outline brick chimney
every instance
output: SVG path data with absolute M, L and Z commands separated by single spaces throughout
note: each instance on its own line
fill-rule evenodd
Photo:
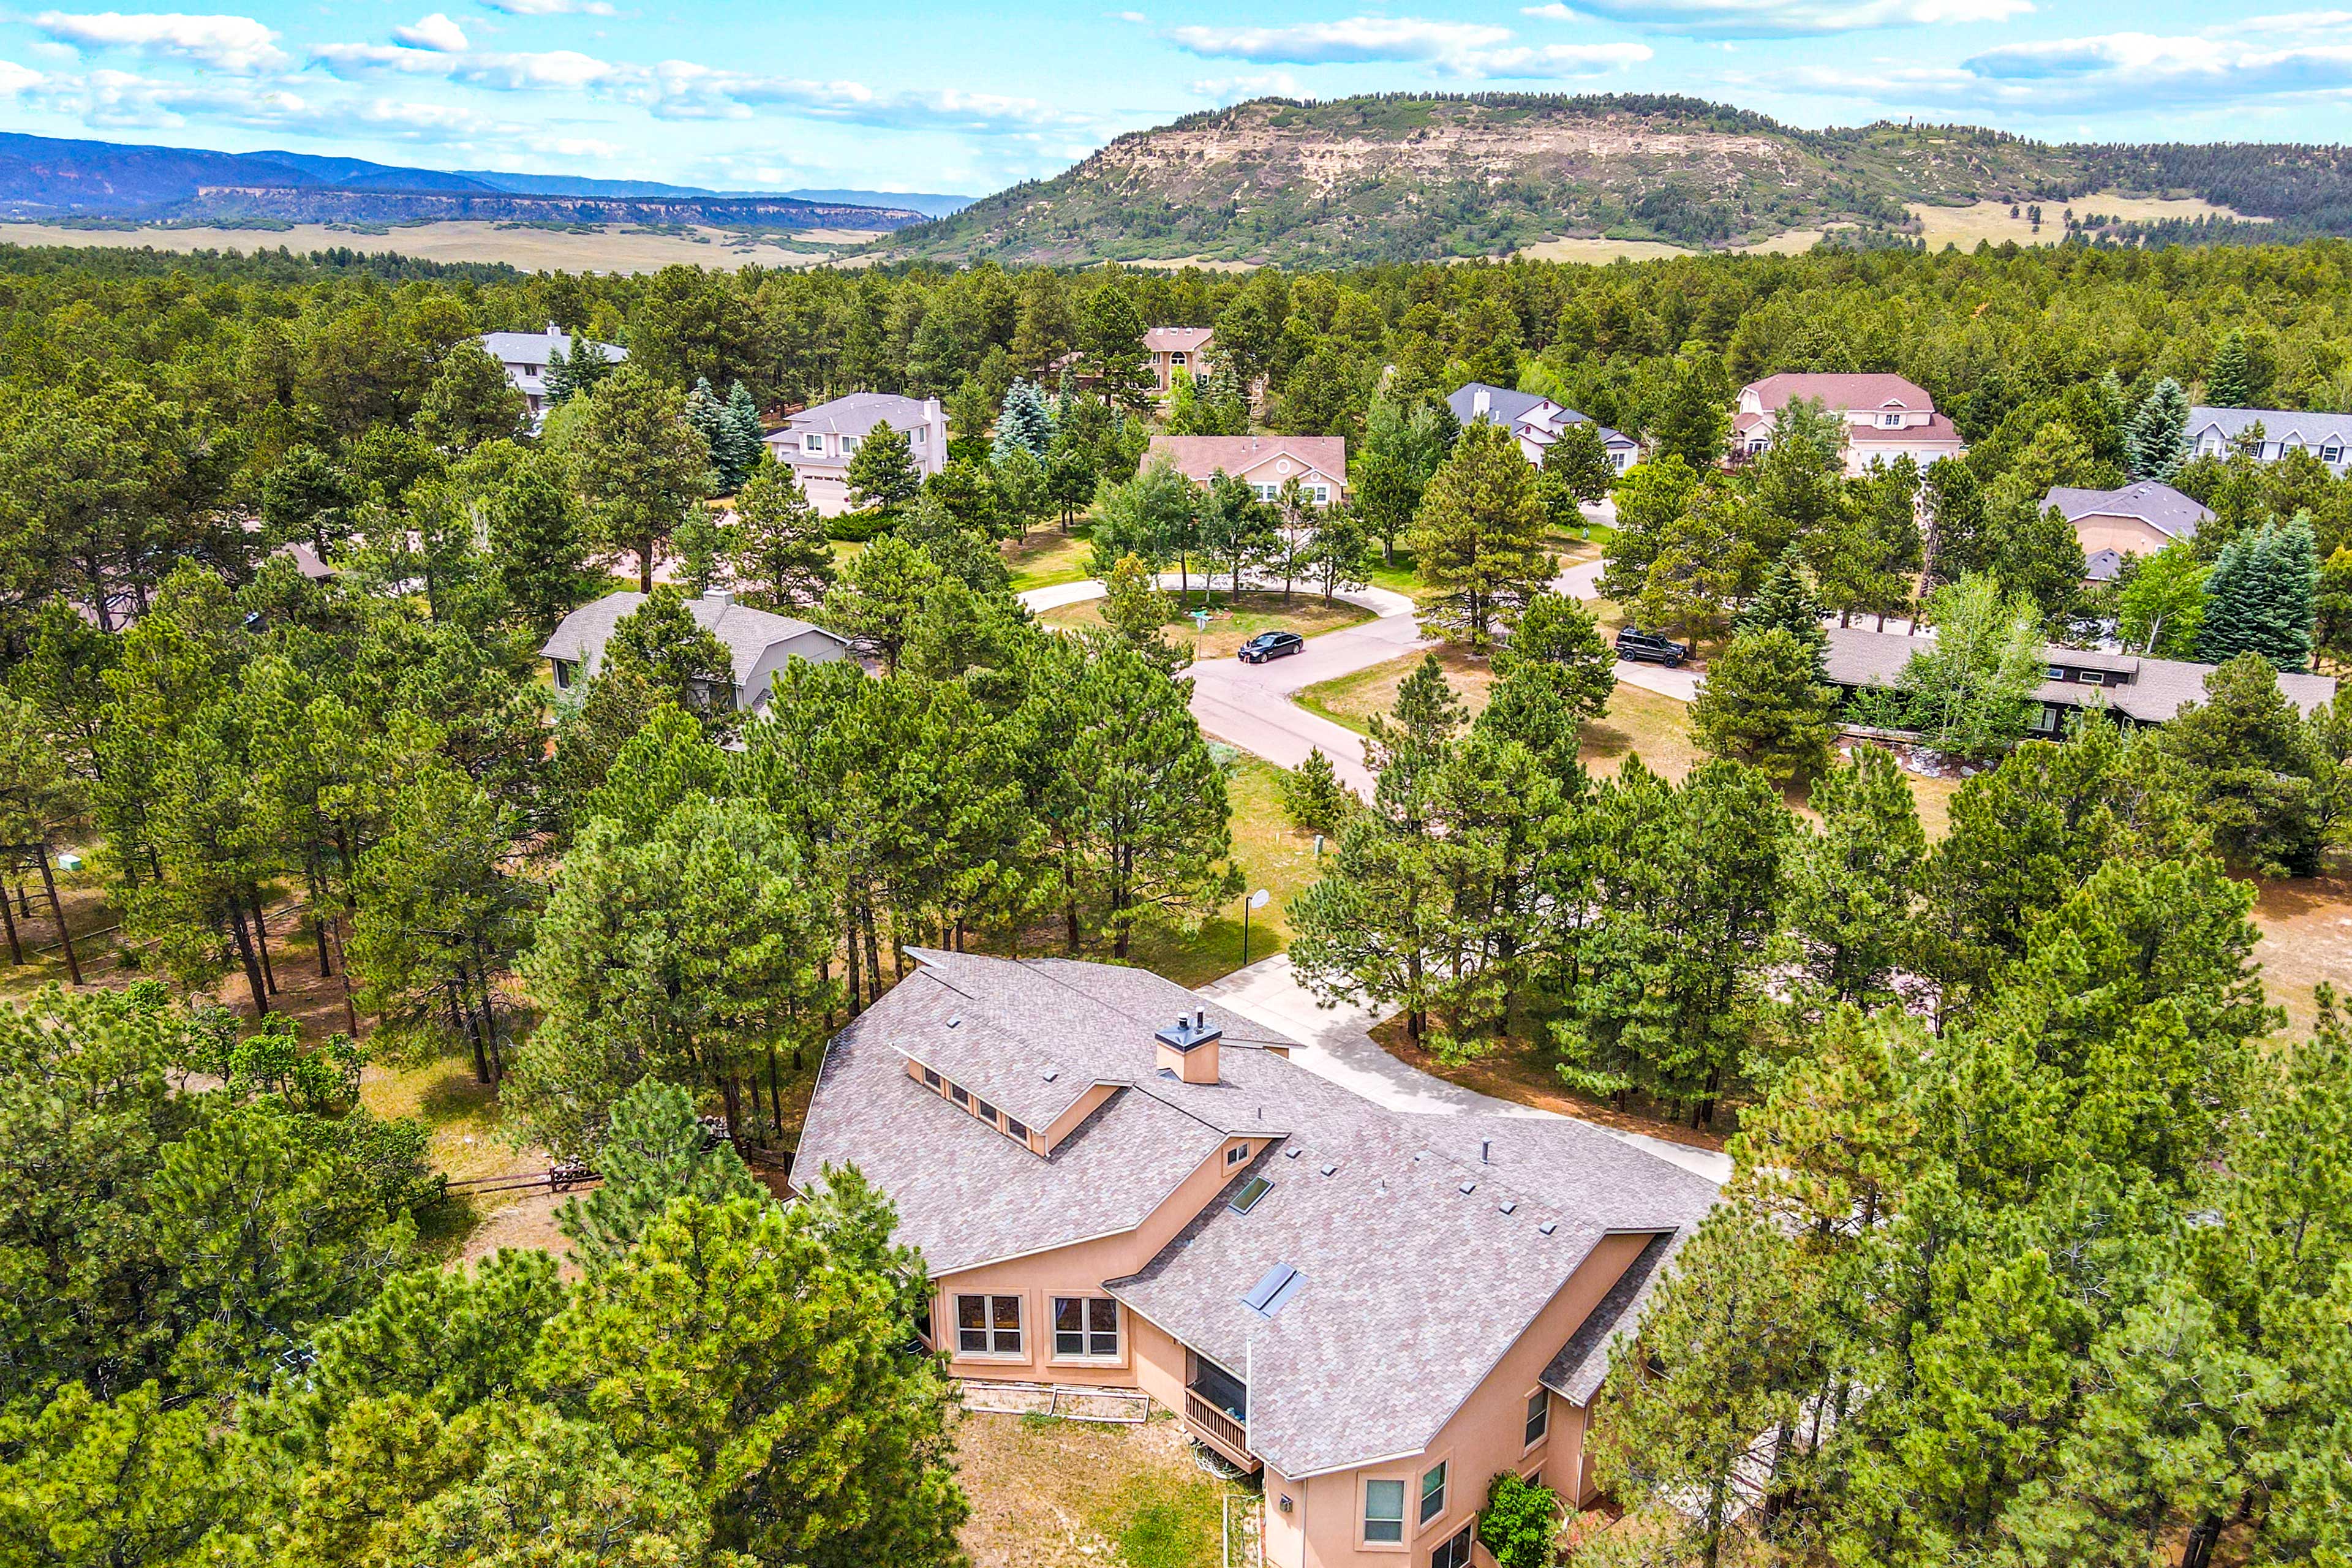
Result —
M 1179 1016 L 1171 1026 L 1155 1032 L 1157 1068 L 1192 1084 L 1215 1084 L 1219 1079 L 1221 1028 L 1206 1026 L 1204 1008 L 1189 1016 Z

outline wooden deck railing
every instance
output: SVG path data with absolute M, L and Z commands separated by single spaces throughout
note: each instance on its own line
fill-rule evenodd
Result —
M 1216 1405 L 1189 1389 L 1186 1393 L 1186 1414 L 1189 1420 L 1238 1461 L 1251 1458 L 1245 1425 L 1235 1420 Z

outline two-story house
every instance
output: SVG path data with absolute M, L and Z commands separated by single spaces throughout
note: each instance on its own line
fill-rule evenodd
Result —
M 2039 707 L 2031 729 L 2037 737 L 2062 736 L 2071 713 L 2095 706 L 2105 710 L 2121 726 L 2158 725 L 2174 720 L 2185 705 L 2206 700 L 2206 679 L 2217 667 L 2208 664 L 2046 646 L 2044 679 L 2033 696 Z M 1891 688 L 1897 685 L 1910 657 L 1923 646 L 1919 637 L 1858 627 L 1830 626 L 1825 661 L 1829 680 L 1848 696 L 1869 687 Z M 2333 700 L 2337 684 L 2334 678 L 2309 674 L 2280 674 L 2280 692 L 2307 715 Z
M 1739 389 L 1733 419 L 1731 448 L 1735 460 L 1759 455 L 1768 447 L 1781 411 L 1795 401 L 1816 402 L 1844 423 L 1845 469 L 1849 476 L 1859 477 L 1873 465 L 1907 455 L 1923 468 L 1939 458 L 1963 456 L 1967 448 L 1948 418 L 1936 411 L 1929 393 L 1901 376 L 1879 374 L 1790 374 L 1770 375 Z
M 807 407 L 790 416 L 782 427 L 766 436 L 765 443 L 780 460 L 789 464 L 814 509 L 824 517 L 838 516 L 851 510 L 848 473 L 851 459 L 878 423 L 906 436 L 916 472 L 926 477 L 944 471 L 948 459 L 948 424 L 940 399 L 919 400 L 893 395 L 858 392 Z
M 1164 400 L 1172 391 L 1175 373 L 1181 371 L 1192 377 L 1201 375 L 1213 339 L 1212 329 L 1202 327 L 1151 327 L 1144 332 L 1144 345 L 1160 395 Z
M 548 405 L 545 377 L 556 354 L 570 362 L 583 351 L 600 354 L 605 361 L 616 363 L 628 358 L 625 349 L 585 339 L 576 342 L 554 323 L 550 321 L 544 333 L 497 332 L 483 334 L 479 341 L 485 351 L 500 363 L 510 384 L 525 396 L 534 427 L 543 421 Z
M 1142 459 L 1145 467 L 1164 459 L 1197 485 L 1206 487 L 1219 472 L 1249 483 L 1261 500 L 1274 502 L 1286 481 L 1297 478 L 1311 505 L 1325 507 L 1345 497 L 1346 444 L 1339 437 L 1183 436 L 1154 435 Z
M 1540 467 L 1544 454 L 1568 426 L 1579 424 L 1594 424 L 1614 472 L 1622 474 L 1639 460 L 1639 444 L 1632 437 L 1591 421 L 1589 416 L 1540 395 L 1473 382 L 1451 394 L 1446 403 L 1458 422 L 1465 426 L 1480 418 L 1507 427 L 1519 442 L 1522 455 L 1530 465 Z
M 919 968 L 830 1043 L 796 1153 L 797 1173 L 855 1164 L 895 1202 L 902 1239 L 921 1248 L 933 1290 L 925 1335 L 958 1379 L 1139 1390 L 1181 1418 L 1189 1436 L 1245 1470 L 1262 1470 L 1264 1560 L 1276 1568 L 1460 1568 L 1493 1562 L 1474 1542 L 1491 1479 L 1507 1469 L 1580 1503 L 1594 1497 L 1585 1436 L 1616 1332 L 1634 1322 L 1674 1252 L 1716 1199 L 1714 1184 L 1605 1131 L 1560 1117 L 1393 1112 L 1291 1062 L 1289 1037 L 1142 970 L 1061 960 L 1012 960 L 917 950 Z
M 2340 479 L 2352 458 L 2352 415 L 2204 406 L 2191 407 L 2186 433 L 2191 457 L 2227 457 L 2243 439 L 2251 457 L 2259 461 L 2276 461 L 2291 450 L 2309 451 Z M 2256 426 L 2261 427 L 2260 441 L 2252 439 Z
M 739 710 L 755 710 L 765 704 L 772 676 L 794 657 L 826 663 L 849 656 L 848 645 L 841 637 L 810 623 L 740 605 L 730 591 L 713 590 L 685 602 L 696 624 L 713 634 L 728 648 L 733 668 L 731 705 Z M 570 612 L 543 644 L 541 655 L 549 661 L 553 684 L 559 693 L 574 692 L 595 675 L 614 626 L 646 602 L 646 595 L 633 591 L 617 591 Z
M 2200 527 L 2213 521 L 2212 511 L 2170 486 L 2151 479 L 2113 489 L 2098 490 L 2056 486 L 2040 501 L 2042 511 L 2056 508 L 2074 527 L 2086 560 L 2085 580 L 2104 583 L 2118 576 L 2125 555 L 2150 556 L 2174 540 L 2194 540 Z

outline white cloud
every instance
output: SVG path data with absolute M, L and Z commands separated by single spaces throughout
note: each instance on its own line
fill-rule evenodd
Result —
M 1898 108 L 1963 108 L 2041 116 L 2171 109 L 2217 109 L 2311 97 L 2352 98 L 2352 45 L 2273 46 L 2259 38 L 2120 33 L 2007 45 L 1979 53 L 1948 68 L 1888 65 L 1877 68 L 1804 68 L 1754 79 L 1807 94 L 1859 98 Z
M 511 16 L 584 15 L 601 16 L 616 16 L 615 7 L 603 0 L 480 0 L 488 8 Z
M 1340 21 L 1265 27 L 1178 26 L 1163 35 L 1177 46 L 1197 55 L 1263 63 L 1320 64 L 1384 61 L 1425 63 L 1440 74 L 1457 77 L 1550 78 L 1590 75 L 1650 59 L 1654 51 L 1638 42 L 1534 47 L 1515 44 L 1512 30 L 1493 25 L 1413 18 L 1360 16 Z
M 0 58 L 0 97 L 13 98 L 25 93 L 37 87 L 46 79 L 42 73 Z
M 1181 48 L 1200 56 L 1264 63 L 1312 64 L 1419 61 L 1448 68 L 1479 51 L 1509 42 L 1511 30 L 1493 25 L 1408 17 L 1359 16 L 1337 21 L 1303 23 L 1275 26 L 1226 27 L 1185 25 L 1169 29 L 1165 36 Z
M 1194 96 L 1211 100 L 1222 106 L 1265 97 L 1301 99 L 1310 96 L 1305 86 L 1286 70 L 1265 73 L 1200 79 L 1188 84 L 1188 91 Z
M 278 34 L 253 18 L 230 15 L 128 14 L 114 12 L 76 15 L 47 10 L 32 18 L 32 26 L 49 37 L 88 51 L 111 48 L 131 50 L 154 58 L 179 59 L 240 75 L 275 68 L 289 63 L 288 57 L 274 46 Z
M 1573 9 L 1555 2 L 1523 12 L 1559 20 L 1603 18 L 1676 36 L 1757 37 L 1806 36 L 1908 26 L 2005 22 L 2035 12 L 2032 0 L 1578 0 Z
M 416 48 L 448 53 L 463 52 L 469 47 L 469 41 L 460 27 L 445 14 L 436 12 L 422 18 L 413 26 L 394 28 L 391 36 L 398 42 Z

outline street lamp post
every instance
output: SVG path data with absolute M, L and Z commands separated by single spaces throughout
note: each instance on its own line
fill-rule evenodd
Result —
M 1250 933 L 1250 916 L 1252 910 L 1264 907 L 1270 900 L 1270 893 L 1265 889 L 1258 889 L 1248 897 L 1244 903 L 1244 941 L 1242 954 L 1242 967 L 1246 968 L 1249 963 Z

